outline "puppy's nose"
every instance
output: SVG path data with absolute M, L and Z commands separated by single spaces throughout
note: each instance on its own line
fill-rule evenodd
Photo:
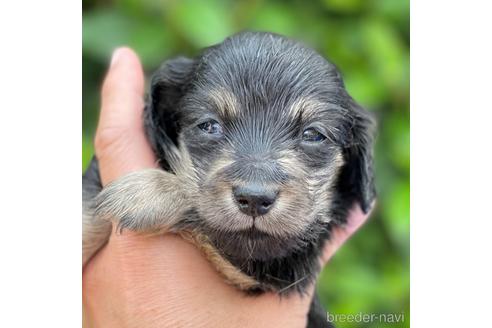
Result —
M 278 194 L 278 191 L 271 190 L 261 186 L 257 185 L 248 185 L 240 187 L 233 187 L 233 193 L 234 197 L 239 208 L 242 212 L 248 215 L 256 217 L 257 216 L 266 214 L 273 206 Z

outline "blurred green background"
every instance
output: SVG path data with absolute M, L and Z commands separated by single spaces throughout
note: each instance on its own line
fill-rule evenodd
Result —
M 357 323 L 339 322 L 336 327 L 409 327 L 409 12 L 409 0 L 355 0 L 277 1 L 246 0 L 238 1 L 217 0 L 201 1 L 124 0 L 118 1 L 98 0 L 83 0 L 83 168 L 85 169 L 93 153 L 92 144 L 99 107 L 99 89 L 113 48 L 126 44 L 138 51 L 148 76 L 165 59 L 181 54 L 192 56 L 202 48 L 219 42 L 229 35 L 244 29 L 273 31 L 304 41 L 337 65 L 343 74 L 348 90 L 355 99 L 378 117 L 379 131 L 376 148 L 376 178 L 379 195 L 377 207 L 368 223 L 339 251 L 322 273 L 318 287 L 321 298 L 332 314 L 385 313 L 404 314 L 405 323 Z

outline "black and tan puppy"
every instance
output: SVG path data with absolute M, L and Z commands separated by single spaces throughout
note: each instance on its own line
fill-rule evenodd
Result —
M 165 62 L 152 79 L 150 94 L 145 110 L 146 131 L 162 168 L 146 170 L 130 174 L 101 189 L 95 159 L 84 177 L 84 264 L 108 239 L 113 221 L 121 228 L 146 233 L 177 232 L 197 244 L 229 282 L 246 291 L 303 292 L 307 285 L 314 282 L 320 269 L 318 258 L 333 225 L 343 224 L 349 208 L 357 201 L 367 212 L 374 197 L 372 162 L 373 120 L 347 93 L 340 74 L 333 65 L 311 49 L 287 38 L 269 33 L 241 33 L 205 50 L 196 59 L 178 58 Z M 321 308 L 317 314 L 314 303 L 309 318 L 311 327 L 327 321 Z

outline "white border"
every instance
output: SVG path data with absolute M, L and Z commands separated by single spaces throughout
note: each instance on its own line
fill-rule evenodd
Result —
M 81 207 L 81 87 L 81 3 L 74 1 L 9 1 L 2 4 L 0 11 L 0 184 L 0 264 L 0 327 L 76 327 L 81 325 L 81 239 L 80 219 Z
M 491 12 L 489 2 L 481 1 L 415 1 L 411 2 L 411 322 L 414 327 L 478 327 L 487 325 L 490 321 L 489 314 L 491 287 L 492 240 L 491 175 L 492 166 L 491 155 L 491 75 Z

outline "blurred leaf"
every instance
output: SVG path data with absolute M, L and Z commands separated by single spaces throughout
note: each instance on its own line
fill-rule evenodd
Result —
M 391 138 L 389 141 L 390 152 L 392 155 L 391 159 L 394 163 L 401 171 L 406 172 L 409 170 L 410 158 L 410 129 L 408 116 L 401 112 L 397 112 L 396 114 L 387 115 L 384 123 L 386 135 Z M 390 137 L 392 136 L 398 136 L 398 138 Z
M 116 2 L 122 10 L 133 15 L 144 15 L 149 17 L 161 16 L 163 13 L 165 5 L 168 1 L 164 0 L 116 0 Z
M 131 32 L 131 25 L 126 18 L 115 11 L 103 11 L 101 10 L 85 14 L 83 18 L 83 49 L 91 55 L 106 60 L 116 46 L 127 43 Z
M 397 0 L 399 1 L 391 0 L 372 0 L 372 4 L 374 11 L 385 16 L 392 19 L 392 21 L 398 24 L 403 24 L 407 25 L 409 22 L 410 0 Z
M 368 109 L 370 109 L 385 100 L 386 93 L 383 85 L 371 74 L 367 71 L 363 70 L 354 70 L 344 74 L 344 78 L 347 90 L 352 97 L 360 104 Z
M 167 16 L 184 36 L 197 48 L 206 47 L 220 42 L 225 38 L 234 32 L 232 25 L 230 16 L 224 2 L 216 0 L 209 1 L 189 0 L 185 0 L 177 2 L 170 6 Z
M 139 55 L 145 67 L 155 67 L 169 54 L 169 50 L 172 46 L 171 38 L 161 22 L 157 20 L 140 20 L 123 14 L 118 11 L 110 10 L 102 10 L 84 15 L 83 20 L 83 47 L 85 52 L 103 62 L 108 61 L 113 50 L 117 47 L 125 45 L 132 47 Z
M 279 4 L 266 4 L 257 14 L 251 22 L 250 24 L 251 28 L 255 30 L 268 31 L 293 37 L 298 34 L 297 18 L 295 13 L 287 6 Z
M 374 69 L 374 74 L 379 76 L 388 88 L 395 89 L 407 89 L 409 82 L 408 54 L 398 36 L 389 25 L 377 19 L 370 19 L 363 23 L 364 42 L 369 56 L 369 59 Z
M 409 236 L 408 231 L 410 207 L 410 194 L 408 181 L 400 181 L 392 186 L 392 188 L 385 196 L 382 200 L 385 204 L 383 217 L 385 220 L 387 229 L 389 229 L 391 238 L 395 244 L 399 245 L 401 250 L 407 250 L 409 246 Z
M 92 138 L 90 138 L 85 135 L 83 135 L 82 140 L 82 168 L 84 173 L 86 170 L 94 153 L 94 149 L 93 145 Z
M 366 0 L 323 0 L 323 2 L 328 9 L 339 12 L 351 13 L 363 9 L 364 6 L 366 2 Z
M 349 69 L 353 70 L 357 70 L 366 64 L 366 60 L 364 57 L 364 51 L 363 34 L 356 21 L 350 19 L 345 20 L 332 20 L 326 23 L 325 34 L 325 50 L 328 57 L 334 61 L 338 67 L 345 71 Z

